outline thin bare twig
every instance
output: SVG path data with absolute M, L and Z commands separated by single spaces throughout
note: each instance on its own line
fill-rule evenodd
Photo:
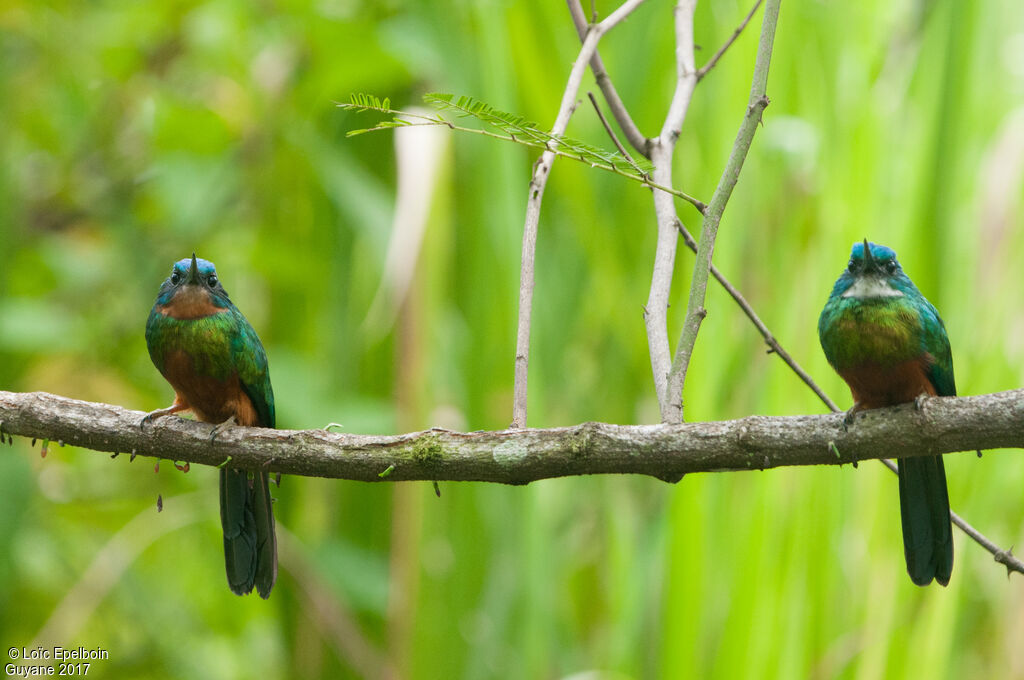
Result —
M 706 314 L 704 304 L 714 245 L 720 220 L 737 181 L 762 113 L 768 102 L 766 94 L 767 79 L 781 0 L 767 0 L 752 81 L 748 108 L 737 134 L 730 156 L 703 220 L 685 318 L 680 338 L 667 380 L 665 404 L 662 410 L 663 421 L 671 423 L 681 422 L 683 418 L 682 393 L 687 370 L 701 322 Z
M 718 269 L 713 263 L 710 270 L 712 275 L 733 299 L 756 328 L 762 336 L 770 351 L 780 357 L 796 374 L 823 402 L 832 412 L 840 412 L 839 408 L 824 392 L 811 377 L 781 345 L 745 298 Z M 681 222 L 677 221 L 676 226 L 688 248 L 695 253 L 697 252 L 697 242 L 689 231 L 683 226 Z
M 761 4 L 762 0 L 756 0 L 755 4 L 727 41 L 718 50 L 704 66 L 698 69 L 697 76 L 699 82 L 712 69 L 727 50 L 736 40 L 743 31 L 752 18 Z
M 970 538 L 994 556 L 995 561 L 1006 566 L 1008 575 L 1013 571 L 1024 574 L 1024 563 L 1013 554 L 1011 549 L 1003 550 L 951 509 L 950 514 L 951 521 L 963 531 Z M 898 475 L 898 468 L 896 463 L 888 459 L 883 458 L 879 461 L 893 473 Z
M 640 168 L 628 151 L 621 143 L 608 122 L 592 92 L 587 92 L 588 96 L 600 121 L 617 149 L 626 159 L 637 173 L 648 180 L 650 179 L 649 175 Z
M 653 197 L 657 227 L 657 239 L 648 300 L 645 306 L 644 320 L 652 369 L 653 380 L 663 421 L 668 421 L 668 398 L 667 385 L 672 359 L 668 335 L 667 314 L 678 239 L 675 227 L 677 213 L 671 196 L 655 192 Z M 696 83 L 693 23 L 696 0 L 679 0 L 675 8 L 676 62 L 676 88 L 659 136 L 650 142 L 650 158 L 655 167 L 651 177 L 660 184 L 672 186 L 672 163 L 675 146 L 680 134 Z
M 548 149 L 536 162 L 529 188 L 523 235 L 514 380 L 512 428 L 525 427 L 527 422 L 527 390 L 530 332 L 534 283 L 534 266 L 537 234 L 542 198 L 555 154 Z M 570 73 L 556 120 L 550 133 L 555 136 L 563 135 L 575 106 L 576 99 L 587 64 L 595 52 L 597 44 L 605 33 L 623 20 L 645 0 L 628 0 L 603 20 L 590 27 L 577 58 Z
M 1024 573 L 1024 562 L 1012 554 L 1012 549 L 1003 550 L 956 513 L 950 510 L 951 521 L 973 540 L 993 555 L 995 561 L 1005 566 L 1007 570 L 1007 577 L 1012 572 Z M 883 459 L 884 463 L 891 469 L 895 468 L 895 464 Z
M 631 117 L 607 73 L 599 53 L 595 50 L 590 62 L 590 66 L 596 80 L 612 113 L 628 142 L 643 156 L 649 158 L 650 153 L 648 147 L 649 140 L 643 135 Z M 579 0 L 567 0 L 567 5 L 580 38 L 581 42 L 585 39 L 588 29 L 588 23 L 581 6 Z

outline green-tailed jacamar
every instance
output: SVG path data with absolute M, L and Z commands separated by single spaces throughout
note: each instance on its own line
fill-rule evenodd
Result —
M 229 298 L 218 278 L 213 263 L 193 256 L 174 263 L 170 276 L 162 284 L 146 325 L 146 341 L 152 361 L 177 393 L 173 406 L 148 414 L 143 420 L 191 409 L 199 421 L 218 425 L 231 424 L 275 428 L 275 407 L 265 351 L 254 329 Z M 231 590 L 238 595 L 248 594 L 255 587 L 262 598 L 268 598 L 277 576 L 277 549 L 268 472 L 253 472 L 222 467 L 220 471 L 220 503 L 227 576 Z
M 828 361 L 849 386 L 854 400 L 847 422 L 858 411 L 914 401 L 921 395 L 955 396 L 956 392 L 950 346 L 944 325 L 935 307 L 923 296 L 901 268 L 892 249 L 865 241 L 854 244 L 847 268 L 838 279 L 820 316 L 818 327 L 820 341 Z M 954 558 L 947 486 L 941 455 L 898 459 L 898 479 L 905 558 L 909 574 L 916 585 L 928 585 L 933 578 L 945 587 L 950 577 Z

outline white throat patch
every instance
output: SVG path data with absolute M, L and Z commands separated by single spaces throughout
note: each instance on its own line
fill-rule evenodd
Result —
M 891 286 L 885 279 L 875 276 L 859 277 L 852 286 L 842 294 L 842 298 L 879 298 L 902 297 L 903 293 Z

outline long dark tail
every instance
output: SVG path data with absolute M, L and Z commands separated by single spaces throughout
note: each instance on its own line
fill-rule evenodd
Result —
M 220 503 L 227 577 L 231 590 L 238 595 L 249 594 L 255 586 L 261 598 L 268 598 L 277 576 L 277 554 L 273 512 L 269 490 L 269 476 L 267 472 L 254 473 L 252 480 L 246 471 L 222 468 L 220 472 Z
M 951 575 L 953 560 L 953 545 L 946 477 L 941 456 L 904 458 L 898 461 L 899 492 L 905 555 L 908 573 L 915 584 L 922 586 L 928 585 L 934 579 L 943 586 L 947 585 Z

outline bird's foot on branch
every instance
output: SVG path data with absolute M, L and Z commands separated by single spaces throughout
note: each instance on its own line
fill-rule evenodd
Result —
M 166 415 L 170 415 L 188 409 L 187 405 L 176 402 L 171 406 L 163 409 L 154 410 L 148 413 L 140 420 L 139 427 L 141 430 L 145 430 L 145 425 L 155 419 Z
M 218 434 L 225 430 L 229 429 L 237 424 L 236 417 L 233 415 L 220 424 L 214 425 L 209 436 L 209 440 L 212 444 Z
M 853 424 L 856 414 L 858 410 L 859 404 L 854 404 L 850 409 L 845 412 L 842 422 L 843 431 L 847 433 L 849 426 Z
M 849 427 L 853 424 L 856 414 L 860 409 L 860 404 L 856 401 L 853 406 L 845 412 L 842 421 L 842 428 L 844 433 L 849 431 Z M 857 468 L 859 462 L 855 452 L 851 453 L 851 463 L 853 468 Z M 835 446 L 833 441 L 829 443 L 834 453 L 838 456 L 838 451 Z

